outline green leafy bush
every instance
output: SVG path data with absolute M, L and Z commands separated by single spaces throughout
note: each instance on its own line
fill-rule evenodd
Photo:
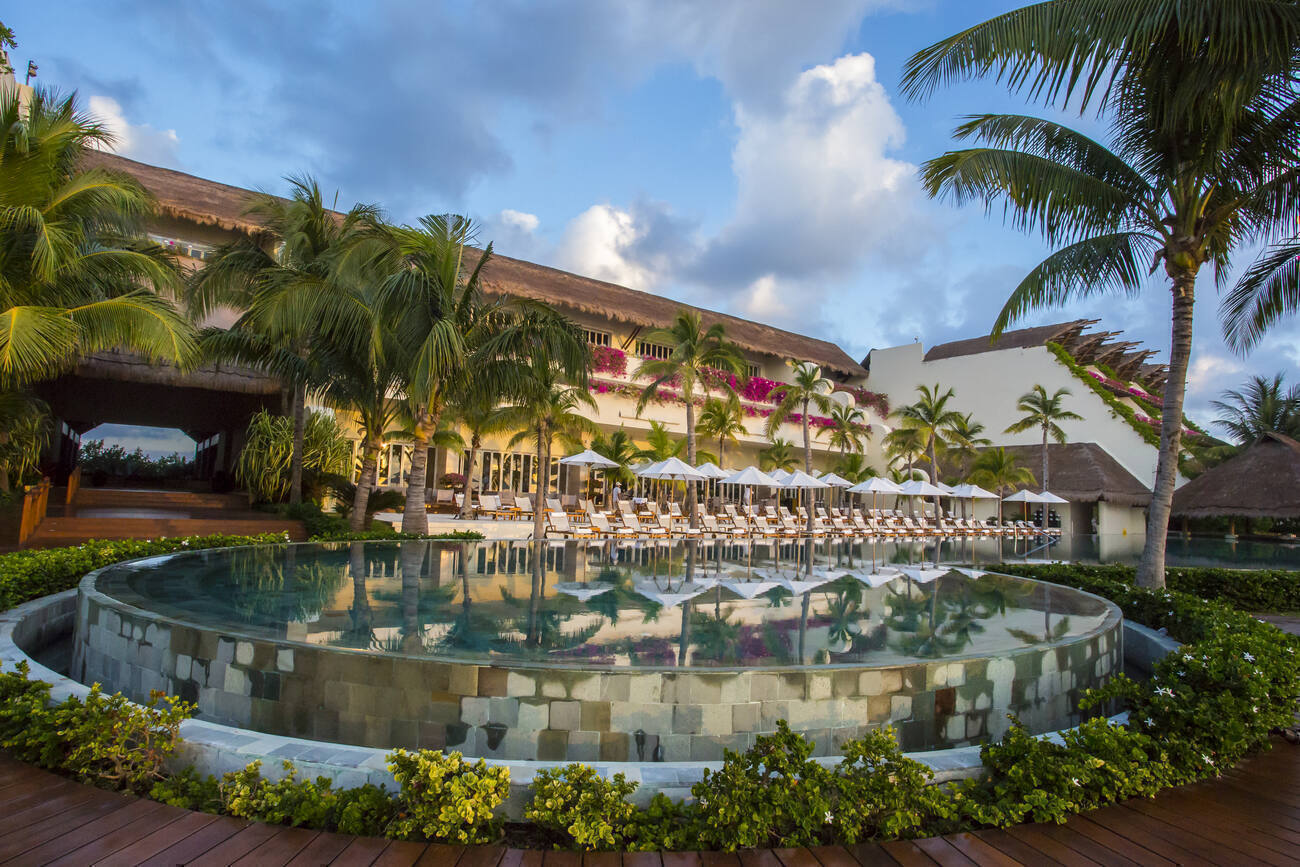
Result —
M 322 776 L 314 780 L 298 779 L 295 768 L 290 761 L 283 762 L 284 775 L 280 780 L 270 781 L 261 775 L 261 761 L 254 761 L 239 771 L 225 774 L 220 784 L 221 801 L 225 811 L 230 815 L 264 823 L 321 828 L 331 827 L 337 802 L 337 797 L 330 779 Z
M 397 802 L 385 787 L 367 784 L 337 791 L 335 828 L 339 833 L 363 836 L 382 836 L 387 833 L 397 811 Z
M 222 802 L 220 784 L 216 777 L 210 774 L 205 776 L 198 774 L 193 767 L 187 767 L 180 772 L 156 782 L 149 793 L 150 799 L 180 808 L 211 813 L 222 813 Z
M 1171 567 L 1166 570 L 1166 582 L 1168 590 L 1186 593 L 1206 601 L 1221 601 L 1245 612 L 1277 612 L 1300 611 L 1300 572 L 1280 570 L 1241 570 L 1201 567 Z M 1118 590 L 1118 585 L 1134 585 L 1136 571 L 1134 567 L 1116 564 L 1096 565 L 1061 564 L 1025 565 L 1006 564 L 998 569 L 1008 573 L 1075 587 L 1106 596 Z
M 481 759 L 472 763 L 465 761 L 461 753 L 423 750 L 412 753 L 400 749 L 388 754 L 388 768 L 400 786 L 398 813 L 391 826 L 393 835 L 403 839 L 434 839 L 466 844 L 488 843 L 499 837 L 502 821 L 495 813 L 509 794 L 509 770 L 499 766 L 490 767 Z
M 637 788 L 637 784 L 626 780 L 623 774 L 616 774 L 610 779 L 604 779 L 592 767 L 580 764 L 569 764 L 561 767 L 540 770 L 534 777 L 532 799 L 524 810 L 524 818 L 556 834 L 560 838 L 556 848 L 574 848 L 604 850 L 624 848 L 626 832 L 631 828 L 636 809 L 627 799 Z
M 954 807 L 944 789 L 931 784 L 933 773 L 928 767 L 903 755 L 892 729 L 878 729 L 845 744 L 842 750 L 844 757 L 836 770 L 840 780 L 832 821 L 839 839 L 848 844 L 872 838 L 895 839 L 935 833 L 954 817 Z

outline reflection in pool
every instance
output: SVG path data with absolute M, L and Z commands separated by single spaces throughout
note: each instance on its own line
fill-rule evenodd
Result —
M 698 543 L 553 543 L 537 548 L 526 542 L 373 542 L 209 551 L 110 568 L 101 575 L 96 587 L 111 598 L 165 617 L 235 634 L 386 654 L 490 664 L 556 665 L 574 668 L 740 668 L 811 665 L 892 665 L 919 659 L 994 655 L 1092 633 L 1107 619 L 1108 606 L 1085 595 L 1013 577 L 922 563 L 911 549 L 882 550 L 867 543 L 764 544 Z

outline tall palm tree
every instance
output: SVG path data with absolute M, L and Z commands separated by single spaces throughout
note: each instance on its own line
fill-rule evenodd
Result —
M 624 429 L 620 428 L 608 434 L 601 432 L 592 438 L 591 449 L 619 466 L 604 470 L 607 477 L 626 485 L 632 484 L 635 480 L 635 476 L 631 468 L 632 464 L 640 460 L 640 450 Z
M 290 387 L 293 434 L 289 495 L 290 504 L 301 502 L 306 402 L 309 387 L 329 381 L 328 370 L 313 382 L 311 352 L 325 349 L 330 343 L 329 329 L 342 327 L 341 322 L 355 322 L 359 292 L 354 286 L 338 287 L 336 267 L 378 219 L 378 210 L 369 205 L 355 205 L 342 219 L 325 205 L 319 185 L 309 177 L 289 178 L 291 193 L 288 199 L 262 194 L 253 197 L 244 211 L 263 227 L 265 237 L 242 237 L 218 250 L 217 257 L 192 276 L 188 303 L 194 315 L 201 318 L 221 306 L 244 310 L 227 334 L 212 328 L 204 336 L 207 355 L 252 364 L 279 376 Z M 367 315 L 363 326 L 345 337 L 366 337 L 371 321 Z M 334 305 L 341 303 L 346 319 Z
M 174 258 L 145 235 L 145 222 L 155 211 L 155 201 L 137 181 L 121 173 L 81 168 L 82 156 L 91 147 L 111 147 L 114 138 L 98 121 L 80 111 L 72 97 L 37 88 L 29 105 L 22 105 L 16 87 L 0 91 L 0 391 L 11 392 L 65 371 L 87 353 L 120 347 L 141 353 L 150 360 L 187 364 L 197 354 L 192 328 L 169 299 L 181 282 Z
M 707 371 L 715 370 L 741 377 L 745 375 L 746 365 L 739 347 L 727 340 L 724 325 L 716 322 L 704 330 L 699 313 L 679 309 L 671 328 L 654 330 L 643 339 L 647 342 L 670 347 L 671 353 L 667 359 L 647 359 L 641 362 L 635 375 L 652 381 L 644 387 L 636 409 L 639 416 L 660 387 L 672 381 L 677 382 L 686 412 L 686 460 L 693 466 L 696 462 L 696 426 L 694 402 L 698 386 L 703 385 L 708 392 L 708 383 L 702 380 Z M 692 527 L 696 521 L 696 485 L 688 485 L 687 507 Z M 725 391 L 730 391 L 730 386 L 724 378 L 719 384 Z
M 774 437 L 771 441 L 770 445 L 759 452 L 760 468 L 765 471 L 779 469 L 789 471 L 793 470 L 798 464 L 794 443 L 779 437 Z
M 646 436 L 646 447 L 639 449 L 636 455 L 637 459 L 652 462 L 657 462 L 680 456 L 687 445 L 687 439 L 674 439 L 664 423 L 657 421 L 651 421 L 650 430 Z
M 944 443 L 941 452 L 941 460 L 950 460 L 955 467 L 964 467 L 978 455 L 980 448 L 992 444 L 992 440 L 982 435 L 986 428 L 984 424 L 974 419 L 973 414 L 966 413 L 960 415 L 953 425 L 954 436 L 950 442 Z
M 924 455 L 925 445 L 919 430 L 913 428 L 900 426 L 893 429 L 885 437 L 886 452 L 890 459 L 890 464 L 895 465 L 900 462 L 906 467 L 906 480 L 912 479 L 916 460 Z
M 716 439 L 718 444 L 717 459 L 719 467 L 723 465 L 726 443 L 738 444 L 738 435 L 747 433 L 738 399 L 733 394 L 726 399 L 718 398 L 709 398 L 702 407 L 695 431 L 702 436 Z
M 1049 469 L 1048 440 L 1049 436 L 1059 444 L 1065 443 L 1068 437 L 1059 423 L 1063 421 L 1082 420 L 1081 416 L 1064 408 L 1063 399 L 1071 393 L 1068 389 L 1062 388 L 1049 395 L 1041 384 L 1037 384 L 1018 399 L 1017 410 L 1027 414 L 1006 428 L 1005 433 L 1020 433 L 1037 428 L 1042 432 L 1042 474 L 1040 478 L 1044 492 L 1049 488 Z
M 477 457 L 481 450 L 484 437 L 502 431 L 505 427 L 502 413 L 493 394 L 476 383 L 470 382 L 460 389 L 449 405 L 449 413 L 469 435 L 464 452 L 466 459 L 464 499 L 460 511 L 460 518 L 469 518 L 473 511 L 472 494 Z
M 1033 485 L 1035 480 L 1031 471 L 1019 464 L 1011 453 L 1007 452 L 1005 448 L 999 447 L 983 451 L 973 464 L 970 478 L 972 482 L 998 494 L 998 523 L 1002 524 L 1002 497 L 1014 491 L 1018 485 Z
M 821 366 L 811 362 L 799 362 L 794 365 L 792 381 L 773 388 L 769 396 L 779 398 L 780 402 L 767 419 L 767 435 L 772 438 L 783 422 L 797 409 L 801 412 L 804 459 L 804 472 L 812 473 L 811 437 L 808 419 L 810 408 L 824 414 L 830 412 L 831 402 L 829 396 L 834 391 L 834 383 L 822 375 Z
M 518 430 L 508 443 L 511 448 L 530 439 L 535 447 L 534 462 L 536 477 L 534 512 L 534 540 L 544 539 L 545 498 L 548 494 L 551 457 L 556 438 L 580 445 L 582 437 L 598 434 L 597 425 L 579 411 L 583 407 L 595 413 L 598 405 L 586 387 L 566 384 L 561 378 L 562 372 L 558 364 L 548 364 L 543 361 L 529 366 L 529 378 L 523 385 L 518 402 L 499 409 L 498 424 Z
M 829 415 L 833 425 L 819 429 L 817 436 L 827 435 L 831 447 L 839 450 L 842 458 L 850 452 L 864 452 L 864 442 L 871 436 L 866 424 L 866 417 L 863 411 L 852 404 L 846 405 L 833 403 Z
M 862 453 L 851 452 L 842 455 L 840 459 L 834 466 L 834 472 L 850 482 L 858 483 L 878 475 L 876 469 L 868 464 L 865 457 Z
M 1279 371 L 1271 379 L 1261 376 L 1252 376 L 1241 390 L 1227 390 L 1222 393 L 1223 400 L 1216 400 L 1211 403 L 1219 413 L 1219 417 L 1214 423 L 1241 446 L 1249 445 L 1265 433 L 1274 432 L 1293 437 L 1300 437 L 1300 385 L 1294 385 L 1288 389 L 1284 385 L 1285 374 Z
M 946 81 L 989 75 L 1047 104 L 1093 106 L 1108 122 L 1111 147 L 1053 121 L 1025 115 L 979 115 L 966 120 L 954 133 L 980 146 L 944 154 L 922 166 L 923 183 L 932 196 L 1003 204 L 1005 217 L 1022 230 L 1040 232 L 1056 250 L 1019 283 L 994 323 L 995 336 L 1028 311 L 1103 292 L 1140 293 L 1149 275 L 1162 266 L 1171 295 L 1171 345 L 1163 411 L 1159 455 L 1138 584 L 1163 587 L 1165 543 L 1180 449 L 1185 388 L 1191 350 L 1196 278 L 1207 263 L 1221 279 L 1235 249 L 1288 233 L 1300 212 L 1300 128 L 1293 84 L 1300 70 L 1300 5 L 1287 2 L 1233 2 L 1198 0 L 1153 4 L 1100 0 L 1051 0 L 995 17 L 921 51 L 908 61 L 902 87 L 912 97 L 923 96 Z M 1276 255 L 1249 271 L 1225 303 L 1226 330 L 1239 346 L 1249 346 L 1271 321 L 1294 263 L 1278 274 Z
M 915 431 L 921 443 L 921 450 L 926 455 L 931 467 L 932 483 L 939 482 L 937 453 L 941 445 L 961 443 L 958 428 L 964 421 L 963 415 L 948 405 L 954 396 L 954 390 L 950 388 L 940 394 L 940 385 L 936 384 L 932 388 L 925 385 L 918 386 L 918 400 L 913 404 L 902 406 L 896 412 L 902 427 Z M 934 498 L 936 519 L 941 514 L 938 494 Z

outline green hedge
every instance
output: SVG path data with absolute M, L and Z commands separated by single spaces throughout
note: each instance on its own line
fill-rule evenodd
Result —
M 1131 712 L 1128 725 L 1093 716 L 1057 743 L 1032 736 L 1014 720 L 1006 736 L 981 748 L 985 778 L 934 787 L 930 769 L 902 755 L 891 731 L 878 731 L 844 745 L 841 762 L 829 768 L 811 760 L 811 744 L 783 724 L 743 754 L 727 751 L 722 768 L 693 787 L 691 803 L 657 796 L 646 810 L 630 805 L 637 784 L 618 777 L 607 780 L 578 764 L 539 774 L 524 815 L 534 824 L 528 839 L 564 848 L 681 849 L 801 846 L 932 835 L 1026 822 L 1061 822 L 1074 813 L 1223 773 L 1246 755 L 1269 747 L 1270 730 L 1292 724 L 1300 702 L 1300 641 L 1232 607 L 1259 608 L 1261 599 L 1291 599 L 1298 575 L 1278 572 L 1266 582 L 1279 585 L 1266 593 L 1243 590 L 1240 573 L 1214 574 L 1222 570 L 1170 570 L 1170 582 L 1199 592 L 1137 589 L 1124 567 L 1035 566 L 1007 568 L 1112 598 L 1135 622 L 1166 630 L 1184 646 L 1158 663 L 1150 681 L 1138 683 L 1119 675 L 1103 688 L 1087 691 L 1080 705 L 1087 710 L 1122 704 Z M 110 788 L 144 791 L 167 803 L 261 821 L 364 834 L 468 843 L 499 839 L 509 771 L 436 751 L 394 752 L 388 758 L 400 791 L 367 786 L 337 791 L 324 779 L 299 779 L 293 771 L 276 782 L 263 777 L 258 763 L 222 778 L 163 774 L 164 759 L 176 750 L 178 718 L 194 711 L 191 705 L 160 697 L 144 708 L 92 690 L 91 698 L 49 705 L 48 685 L 30 681 L 24 667 L 0 674 L 0 747 L 23 759 Z M 136 548 L 114 548 L 107 550 L 138 557 Z

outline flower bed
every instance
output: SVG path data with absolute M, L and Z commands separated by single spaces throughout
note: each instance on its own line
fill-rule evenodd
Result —
M 637 784 L 575 763 L 538 774 L 525 813 L 532 826 L 512 829 L 512 841 L 587 849 L 695 849 L 815 845 L 940 834 L 983 826 L 1064 820 L 1070 814 L 1220 773 L 1252 751 L 1268 748 L 1269 730 L 1292 723 L 1300 694 L 1300 642 L 1231 606 L 1292 608 L 1300 597 L 1300 573 L 1272 572 L 1251 585 L 1225 570 L 1169 570 L 1172 589 L 1153 591 L 1133 587 L 1126 567 L 1031 566 L 1007 568 L 1110 597 L 1136 622 L 1166 630 L 1184 646 L 1157 664 L 1151 681 L 1138 684 L 1122 676 L 1084 698 L 1085 708 L 1121 701 L 1130 709 L 1131 724 L 1117 724 L 1096 716 L 1056 741 L 1031 736 L 1018 724 L 981 751 L 986 778 L 935 786 L 928 768 L 903 756 L 888 729 L 845 743 L 841 762 L 831 767 L 811 759 L 811 744 L 782 724 L 743 754 L 728 752 L 722 766 L 694 786 L 690 803 L 657 796 L 645 810 L 630 804 Z M 29 680 L 22 666 L 0 674 L 0 747 L 23 760 L 102 786 L 140 792 L 170 804 L 261 821 L 360 834 L 466 843 L 490 842 L 502 837 L 501 807 L 508 792 L 509 770 L 463 759 L 458 753 L 393 751 L 387 758 L 399 790 L 371 786 L 335 790 L 327 779 L 299 779 L 288 764 L 281 780 L 266 779 L 258 763 L 219 779 L 165 770 L 179 743 L 178 722 L 194 711 L 191 704 L 161 697 L 144 707 L 92 690 L 88 697 L 51 705 L 48 685 Z M 79 572 L 112 557 L 157 551 L 101 542 L 89 556 L 78 549 L 42 553 L 64 560 L 17 598 L 76 583 Z M 0 559 L 6 574 L 19 575 L 26 553 Z M 197 547 L 205 540 L 158 540 L 176 547 Z M 238 537 L 208 537 L 225 545 Z

